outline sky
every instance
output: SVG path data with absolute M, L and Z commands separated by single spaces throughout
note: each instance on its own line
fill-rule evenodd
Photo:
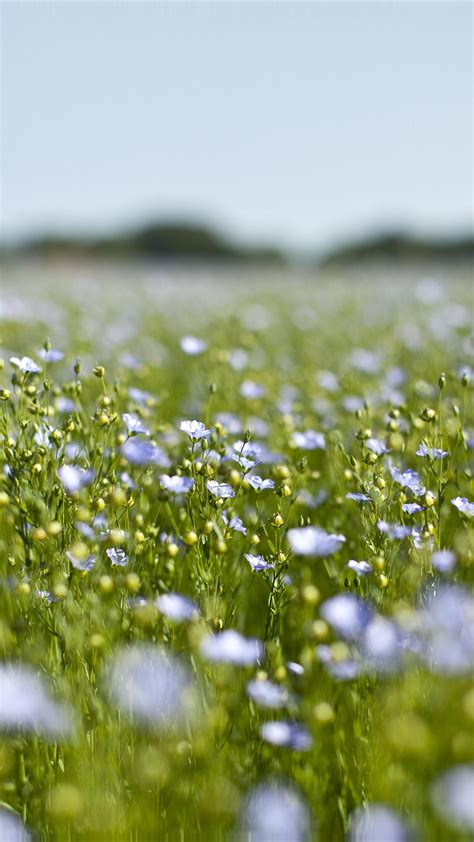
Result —
M 44 231 L 94 233 L 135 226 L 152 219 L 184 218 L 210 223 L 240 239 L 275 241 L 280 247 L 317 249 L 392 228 L 451 236 L 472 224 L 472 9 L 470 3 L 452 2 L 264 2 L 4 2 L 1 17 L 1 104 L 0 211 L 2 238 L 17 238 Z

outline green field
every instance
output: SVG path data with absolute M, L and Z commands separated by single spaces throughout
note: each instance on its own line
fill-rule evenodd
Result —
M 470 842 L 474 832 L 474 627 L 472 518 L 474 514 L 472 384 L 472 293 L 467 273 L 375 270 L 311 276 L 298 269 L 281 270 L 96 265 L 4 266 L 1 283 L 0 460 L 0 840 L 220 840 L 354 842 Z

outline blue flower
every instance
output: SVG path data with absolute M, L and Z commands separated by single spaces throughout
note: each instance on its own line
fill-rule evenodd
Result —
M 204 423 L 196 420 L 183 420 L 180 425 L 180 430 L 188 435 L 192 442 L 196 442 L 202 439 L 208 440 L 211 435 L 211 430 L 207 429 Z
M 207 348 L 207 344 L 202 340 L 196 337 L 188 335 L 190 336 L 184 336 L 180 341 L 180 347 L 187 355 L 191 356 L 195 356 L 200 354 L 204 352 Z
M 67 551 L 66 555 L 74 569 L 84 572 L 92 570 L 95 564 L 96 559 L 95 555 L 91 554 L 86 559 L 79 558 L 74 555 L 72 551 Z
M 38 351 L 38 356 L 44 361 L 48 363 L 52 363 L 60 361 L 64 358 L 64 353 L 59 350 L 50 348 L 52 349 L 47 350 L 43 348 Z
M 168 651 L 155 645 L 141 643 L 129 648 L 123 648 L 115 654 L 107 674 L 108 692 L 111 699 L 125 715 L 141 721 L 146 725 L 156 727 L 163 731 L 185 723 L 191 711 L 190 707 L 191 675 L 182 663 Z
M 451 572 L 454 568 L 456 564 L 456 556 L 454 552 L 447 550 L 440 550 L 432 554 L 431 563 L 434 568 L 440 572 L 444 573 L 447 572 Z
M 397 814 L 390 808 L 382 804 L 373 803 L 362 808 L 358 808 L 350 815 L 349 826 L 348 842 L 395 842 L 409 842 L 411 834 L 407 826 Z
M 270 479 L 263 479 L 259 476 L 255 475 L 247 479 L 252 488 L 256 491 L 263 491 L 267 489 L 274 489 L 275 485 L 274 481 Z
M 360 576 L 364 576 L 369 575 L 372 571 L 372 567 L 367 561 L 362 561 L 358 562 L 352 559 L 347 563 L 347 567 L 351 569 L 355 572 Z
M 271 709 L 278 709 L 287 706 L 290 700 L 290 696 L 287 689 L 266 679 L 261 680 L 253 680 L 248 683 L 246 688 L 248 696 L 257 704 L 263 707 Z
M 412 515 L 419 512 L 424 510 L 424 507 L 416 503 L 404 503 L 402 506 L 402 510 L 406 513 L 410 515 Z
M 431 460 L 438 460 L 448 456 L 449 455 L 448 451 L 445 451 L 439 448 L 429 447 L 422 443 L 415 454 Z
M 122 454 L 130 464 L 141 466 L 154 464 L 165 468 L 169 467 L 170 462 L 163 450 L 151 442 L 140 438 L 132 437 L 123 444 L 121 450 Z
M 373 352 L 366 349 L 356 348 L 352 353 L 350 357 L 350 362 L 353 368 L 363 373 L 370 374 L 374 374 L 379 370 L 380 362 L 378 355 Z
M 194 479 L 182 476 L 170 476 L 165 474 L 160 477 L 160 486 L 173 494 L 182 494 L 191 491 L 194 485 Z
M 229 518 L 228 512 L 224 511 L 222 513 L 222 519 L 225 525 L 230 529 L 236 532 L 239 532 L 246 536 L 247 530 L 242 521 L 239 517 L 233 515 Z
M 389 469 L 393 480 L 399 484 L 402 488 L 407 488 L 416 496 L 421 496 L 426 493 L 426 489 L 422 484 L 419 476 L 417 472 L 411 469 L 408 469 L 403 472 L 398 468 L 390 464 Z
M 126 413 L 121 416 L 125 424 L 127 431 L 130 436 L 134 436 L 139 434 L 143 434 L 148 436 L 150 433 L 149 429 L 145 426 L 139 417 L 134 414 Z
M 329 534 L 325 530 L 312 526 L 290 529 L 287 534 L 290 545 L 295 555 L 325 557 L 337 552 L 346 540 L 345 536 L 338 534 Z
M 240 393 L 244 398 L 251 399 L 256 399 L 264 396 L 265 391 L 263 387 L 250 380 L 246 380 L 242 382 L 240 389 Z
M 296 448 L 307 450 L 325 449 L 326 445 L 325 438 L 322 433 L 312 430 L 308 430 L 303 432 L 294 432 L 292 436 L 292 442 Z
M 58 476 L 66 492 L 70 494 L 77 492 L 83 487 L 89 484 L 94 477 L 94 471 L 90 469 L 86 470 L 80 467 L 64 464 L 57 471 Z
M 255 842 L 303 842 L 314 837 L 313 831 L 310 810 L 298 791 L 279 781 L 271 781 L 256 786 L 247 798 L 244 804 L 241 826 L 241 831 L 236 839 L 255 840 Z
M 367 502 L 371 502 L 371 498 L 368 495 L 361 493 L 350 492 L 346 494 L 346 499 L 350 499 L 363 504 Z
M 37 373 L 41 372 L 41 368 L 30 358 L 25 356 L 21 358 L 15 357 L 11 357 L 10 362 L 13 366 L 19 369 L 22 373 L 26 374 L 33 373 Z
M 259 572 L 270 569 L 273 569 L 274 565 L 265 561 L 264 557 L 260 555 L 255 555 L 248 553 L 243 555 L 248 562 L 253 572 Z
M 367 448 L 372 452 L 379 456 L 384 454 L 388 452 L 388 449 L 384 442 L 374 437 L 369 437 L 365 443 Z
M 178 593 L 172 592 L 160 595 L 155 601 L 155 605 L 161 613 L 169 619 L 175 622 L 183 622 L 193 620 L 199 618 L 199 610 L 196 604 L 190 599 Z
M 148 392 L 135 387 L 129 387 L 128 393 L 132 400 L 141 405 L 143 405 L 150 401 L 154 400 L 154 397 Z
M 392 524 L 380 519 L 377 524 L 379 531 L 387 535 L 389 539 L 396 540 L 401 540 L 412 534 L 412 530 L 411 527 L 399 524 Z
M 126 566 L 128 559 L 123 549 L 117 548 L 106 548 L 106 554 L 111 562 L 113 566 Z
M 452 505 L 453 505 L 463 514 L 468 517 L 474 517 L 474 502 L 467 501 L 467 498 L 459 496 L 451 500 Z
M 267 722 L 261 726 L 260 731 L 262 738 L 267 742 L 277 746 L 291 749 L 297 751 L 306 751 L 310 749 L 313 743 L 312 736 L 304 726 L 296 722 L 279 720 Z
M 250 459 L 240 454 L 236 453 L 232 453 L 231 458 L 235 461 L 246 471 L 248 471 L 257 466 L 261 461 Z
M 351 639 L 357 638 L 364 630 L 370 621 L 373 613 L 365 602 L 352 594 L 341 593 L 327 600 L 321 605 L 320 614 L 323 619 L 340 635 L 344 638 Z
M 234 664 L 240 666 L 251 666 L 257 663 L 261 659 L 263 652 L 263 646 L 259 640 L 251 638 L 247 638 L 243 636 L 235 630 L 227 630 L 214 634 L 208 634 L 201 642 L 200 650 L 203 657 L 210 661 Z
M 213 480 L 207 480 L 206 486 L 209 492 L 218 499 L 225 499 L 230 498 L 235 496 L 235 492 L 232 487 L 228 484 L 224 483 L 219 483 Z
M 460 831 L 474 831 L 474 763 L 453 766 L 436 779 L 431 789 L 431 800 L 433 807 L 439 816 L 450 825 Z

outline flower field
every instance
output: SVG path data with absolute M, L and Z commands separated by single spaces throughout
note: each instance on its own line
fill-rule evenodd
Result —
M 308 276 L 305 272 L 133 267 L 89 267 L 78 269 L 21 265 L 3 270 L 0 317 L 0 840 L 220 840 L 354 842 L 470 842 L 474 833 L 474 656 L 473 544 L 472 289 L 460 270 L 425 276 L 419 272 Z

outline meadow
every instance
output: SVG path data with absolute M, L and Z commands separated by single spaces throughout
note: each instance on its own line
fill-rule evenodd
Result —
M 472 519 L 474 515 L 472 384 L 472 292 L 466 272 L 445 267 L 431 271 L 378 269 L 319 275 L 292 270 L 128 266 L 41 266 L 22 264 L 2 271 L 0 322 L 0 840 L 218 840 L 354 842 L 468 842 L 474 835 L 474 627 Z

